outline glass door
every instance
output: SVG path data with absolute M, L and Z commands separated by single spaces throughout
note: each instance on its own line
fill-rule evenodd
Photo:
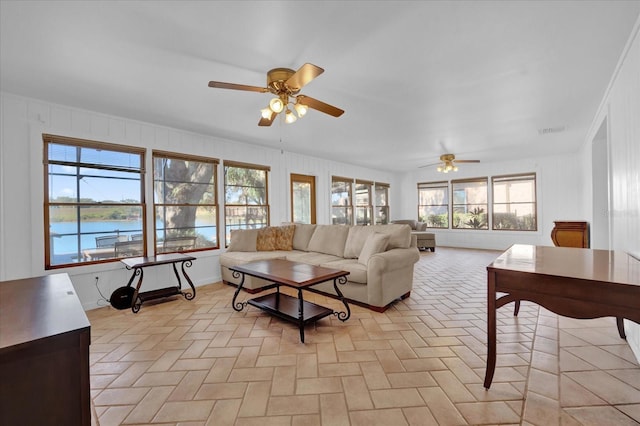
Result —
M 308 224 L 316 224 L 315 180 L 315 176 L 295 174 L 291 173 L 291 214 L 292 222 Z

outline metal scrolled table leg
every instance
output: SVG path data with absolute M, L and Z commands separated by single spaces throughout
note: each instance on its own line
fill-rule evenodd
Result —
M 234 310 L 239 312 L 242 311 L 247 304 L 247 302 L 236 302 L 237 297 L 242 288 L 244 284 L 245 278 L 245 274 L 236 271 L 232 271 L 232 276 L 237 279 L 241 277 L 241 280 L 237 288 L 234 293 L 232 301 L 232 306 Z
M 196 294 L 196 290 L 194 285 L 192 281 L 186 272 L 185 267 L 189 268 L 192 264 L 192 260 L 188 260 L 181 263 L 181 270 L 183 275 L 191 288 L 192 292 L 182 292 L 186 300 L 191 300 L 195 298 Z M 181 289 L 181 284 L 179 278 L 178 281 Z M 177 276 L 177 271 L 175 271 L 175 263 L 174 265 L 174 270 Z
M 134 268 L 132 279 L 136 275 L 140 275 L 134 292 L 132 298 L 132 303 L 131 308 L 133 313 L 137 313 L 140 309 L 142 302 L 138 296 L 139 292 L 143 279 L 143 268 Z
M 350 308 L 342 293 L 338 288 L 338 284 L 344 285 L 347 281 L 347 276 L 341 276 L 334 279 L 333 282 L 334 288 L 341 302 L 344 304 L 346 311 L 334 312 L 338 319 L 344 322 L 345 321 L 350 318 Z

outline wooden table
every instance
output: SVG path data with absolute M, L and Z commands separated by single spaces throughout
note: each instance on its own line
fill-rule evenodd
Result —
M 640 324 L 640 261 L 626 253 L 621 251 L 593 250 L 578 248 L 552 247 L 525 245 L 514 245 L 506 251 L 487 267 L 488 275 L 488 353 L 484 388 L 489 389 L 494 375 L 496 362 L 496 310 L 507 303 L 516 302 L 515 316 L 521 300 L 532 301 L 559 315 L 581 319 L 586 319 L 610 316 L 616 317 L 620 337 L 625 338 L 622 319 L 628 319 Z M 497 299 L 495 293 L 507 293 Z
M 304 327 L 308 322 L 313 322 L 332 314 L 342 321 L 346 321 L 350 316 L 350 309 L 337 284 L 346 284 L 349 272 L 279 259 L 271 259 L 246 264 L 229 268 L 236 279 L 241 277 L 240 283 L 235 291 L 232 301 L 233 310 L 242 311 L 247 303 L 286 320 L 298 323 L 301 343 L 304 343 Z M 304 300 L 302 290 L 314 285 L 333 280 L 334 288 L 339 298 L 345 306 L 346 311 L 335 312 L 331 309 Z M 276 292 L 254 298 L 244 302 L 235 302 L 244 282 L 246 275 L 265 279 L 273 282 L 276 288 Z M 297 299 L 279 291 L 281 285 L 296 289 L 298 293 Z
M 66 273 L 0 282 L 0 425 L 91 425 L 89 366 L 90 325 L 69 277 Z
M 171 254 L 162 254 L 155 256 L 129 258 L 121 259 L 121 262 L 125 264 L 126 268 L 133 271 L 127 287 L 131 286 L 136 276 L 139 277 L 132 299 L 131 309 L 135 313 L 139 312 L 142 303 L 149 300 L 167 297 L 174 295 L 181 294 L 188 300 L 192 300 L 196 296 L 196 291 L 191 279 L 186 272 L 185 267 L 190 267 L 195 257 L 177 253 Z M 143 281 L 143 268 L 164 265 L 171 264 L 177 281 L 177 285 L 140 293 L 140 289 Z M 177 268 L 176 264 L 180 264 L 181 272 L 191 288 L 191 292 L 186 292 L 182 291 L 182 284 L 180 275 Z

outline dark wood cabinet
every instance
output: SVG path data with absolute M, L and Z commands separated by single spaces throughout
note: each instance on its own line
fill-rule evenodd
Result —
M 67 274 L 56 274 L 48 276 L 0 282 L 0 425 L 91 425 L 89 370 L 90 324 Z
M 589 230 L 588 223 L 583 221 L 554 221 L 555 225 L 551 233 L 552 240 L 555 246 L 562 247 L 590 248 Z

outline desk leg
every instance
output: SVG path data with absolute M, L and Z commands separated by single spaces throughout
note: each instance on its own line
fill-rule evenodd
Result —
M 514 316 L 517 316 L 519 312 L 520 306 L 520 300 L 516 300 L 515 302 L 514 309 Z
M 621 338 L 626 340 L 626 334 L 624 328 L 624 318 L 620 317 L 616 317 L 617 329 L 618 327 L 619 334 Z
M 300 339 L 303 344 L 304 342 L 304 302 L 302 293 L 302 289 L 298 289 L 298 299 L 299 303 L 298 314 L 299 323 Z
M 488 336 L 487 349 L 487 356 L 486 371 L 484 383 L 484 387 L 488 390 L 491 385 L 495 371 L 496 361 L 496 309 L 495 272 L 488 272 L 487 312 L 487 332 Z

